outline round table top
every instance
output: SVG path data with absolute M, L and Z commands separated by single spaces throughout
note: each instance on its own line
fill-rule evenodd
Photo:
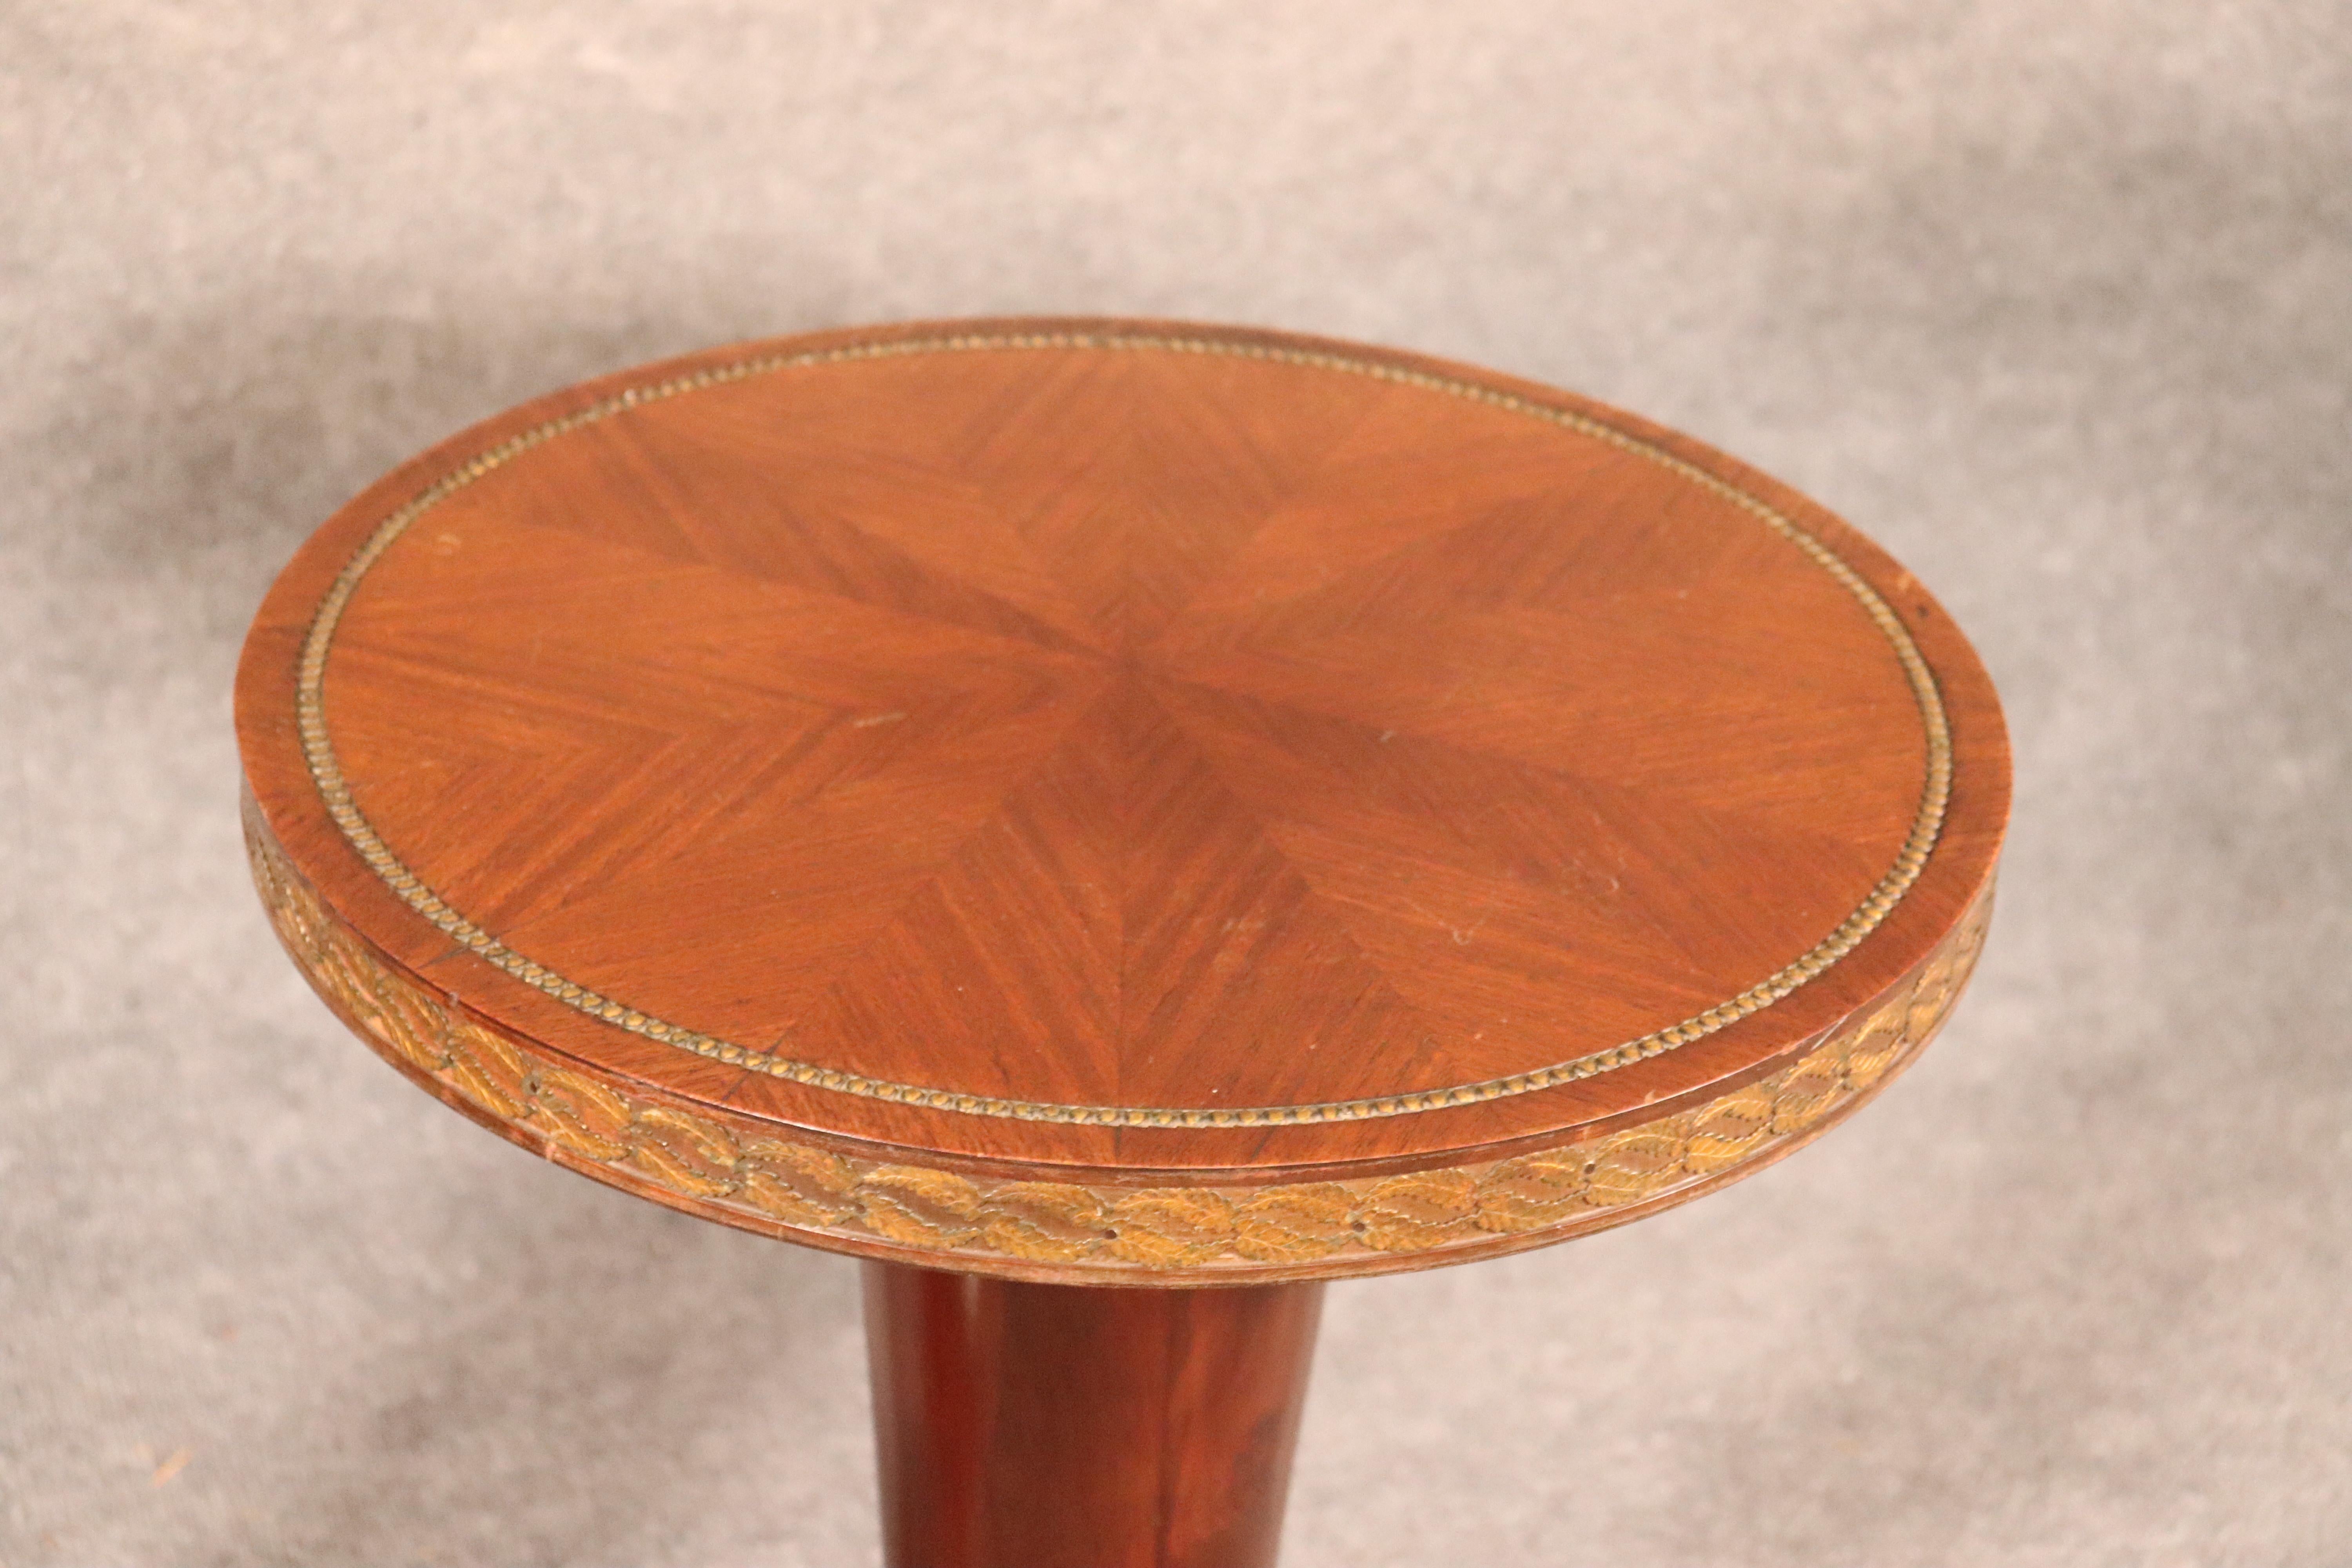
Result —
M 2008 797 L 2007 747 L 1994 691 L 1965 640 L 1916 580 L 1819 506 L 1688 439 L 1556 390 L 1390 351 L 1231 329 L 1120 321 L 1003 321 L 862 330 L 723 349 L 552 394 L 461 435 L 386 477 L 318 531 L 272 588 L 248 638 L 236 690 L 257 875 L 289 947 L 331 1004 L 394 1063 L 460 1110 L 593 1175 L 710 1217 L 841 1249 L 1034 1278 L 1167 1283 L 1375 1271 L 1538 1244 L 1677 1202 L 1783 1154 L 1865 1098 L 1941 1021 L 1979 941 Z

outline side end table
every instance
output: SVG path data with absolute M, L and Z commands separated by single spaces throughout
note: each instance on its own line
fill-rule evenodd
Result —
M 1239 1568 L 1273 1563 L 1322 1282 L 1540 1247 L 1653 1214 L 1764 1168 L 1850 1115 L 1922 1048 L 1953 1005 L 1983 937 L 2010 782 L 1996 694 L 1962 635 L 1909 574 L 1818 506 L 1696 442 L 1562 392 L 1411 354 L 1259 331 L 1119 320 L 908 324 L 725 348 L 557 392 L 464 433 L 386 476 L 324 525 L 284 569 L 250 630 L 236 690 L 253 871 L 286 948 L 342 1021 L 415 1083 L 497 1133 L 596 1180 L 707 1219 L 864 1258 L 886 1552 L 895 1568 Z

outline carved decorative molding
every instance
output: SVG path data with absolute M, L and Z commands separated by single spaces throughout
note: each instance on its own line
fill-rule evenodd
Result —
M 861 1159 L 639 1095 L 550 1058 L 456 1009 L 390 966 L 323 906 L 248 807 L 246 822 L 253 874 L 280 940 L 323 998 L 378 1052 L 542 1153 L 611 1184 L 655 1194 L 701 1215 L 818 1246 L 983 1272 L 1032 1272 L 1161 1284 L 1362 1273 L 1380 1267 L 1416 1267 L 1598 1230 L 1759 1168 L 1854 1107 L 1910 1059 L 1937 1029 L 1965 984 L 1980 947 L 1991 905 L 1990 889 L 1939 947 L 1876 1007 L 1847 1022 L 1796 1063 L 1704 1104 L 1591 1140 L 1512 1159 L 1363 1180 L 1247 1186 L 1109 1187 L 1043 1181 L 991 1181 L 945 1168 Z

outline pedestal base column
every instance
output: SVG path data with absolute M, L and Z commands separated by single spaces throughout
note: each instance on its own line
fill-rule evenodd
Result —
M 887 1563 L 892 1568 L 1269 1568 L 1274 1563 L 1322 1293 L 1320 1283 L 1212 1289 L 1157 1290 L 1041 1285 L 867 1262 L 864 1280 Z

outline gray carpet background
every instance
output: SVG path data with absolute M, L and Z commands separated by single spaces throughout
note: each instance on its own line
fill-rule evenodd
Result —
M 1688 429 L 1806 489 L 1889 545 L 1969 627 L 2005 693 L 2018 751 L 2017 817 L 1995 931 L 1970 999 L 1925 1061 L 1847 1130 L 1755 1181 L 1625 1231 L 1509 1260 L 1334 1289 L 1286 1535 L 1293 1566 L 2352 1564 L 2352 13 L 2338 5 L 1843 0 L 1838 4 L 0 4 L 0 1564 L 860 1564 L 877 1561 L 854 1267 L 677 1216 L 535 1162 L 446 1113 L 344 1037 L 273 946 L 240 863 L 227 686 L 240 634 L 277 563 L 344 497 L 418 447 L 519 399 L 589 374 L 730 338 L 917 315 L 1113 310 L 1278 325 L 1396 343 L 1566 384 Z

